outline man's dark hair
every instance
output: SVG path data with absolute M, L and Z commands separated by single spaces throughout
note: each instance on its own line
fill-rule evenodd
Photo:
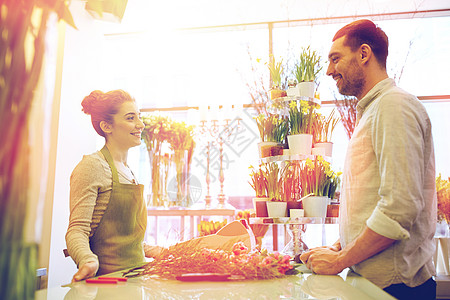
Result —
M 378 62 L 386 69 L 386 62 L 388 54 L 388 44 L 389 46 L 388 38 L 384 31 L 372 22 L 372 21 L 365 19 L 361 20 L 358 20 L 344 26 L 337 32 L 333 38 L 333 42 L 338 39 L 344 36 L 346 37 L 344 44 L 345 45 L 350 47 L 352 51 L 356 51 L 362 44 L 366 44 L 370 46 Z

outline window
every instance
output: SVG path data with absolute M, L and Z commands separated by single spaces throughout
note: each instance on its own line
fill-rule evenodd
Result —
M 110 82 L 111 88 L 124 88 L 134 95 L 143 108 L 190 107 L 202 105 L 217 105 L 227 103 L 247 104 L 251 102 L 247 85 L 256 73 L 251 71 L 252 64 L 265 72 L 263 61 L 267 60 L 269 49 L 269 27 L 245 28 L 241 26 L 225 30 L 191 30 L 163 36 L 144 34 L 109 36 L 105 39 L 105 55 L 103 59 L 106 81 Z M 402 88 L 418 96 L 450 95 L 447 72 L 450 68 L 450 60 L 446 57 L 450 50 L 450 17 L 431 17 L 429 18 L 401 19 L 375 21 L 388 35 L 390 42 L 390 53 L 388 59 L 388 72 Z M 293 63 L 301 48 L 309 45 L 320 52 L 325 62 L 331 43 L 332 34 L 342 27 L 343 22 L 319 25 L 288 27 L 274 27 L 272 34 L 273 53 L 277 58 L 282 57 L 287 63 Z M 248 183 L 248 166 L 258 164 L 257 142 L 259 134 L 252 118 L 256 113 L 251 109 L 247 109 L 242 124 L 247 131 L 245 138 L 252 141 L 238 151 L 233 151 L 233 144 L 226 144 L 224 165 L 225 179 L 225 194 L 229 196 L 252 196 L 253 192 Z M 450 167 L 446 153 L 450 146 L 446 134 L 450 128 L 447 116 L 450 103 L 448 98 L 440 102 L 425 102 L 433 124 L 436 153 L 436 170 L 444 176 L 450 176 Z M 348 140 L 342 126 L 338 127 L 333 136 L 334 147 L 333 166 L 341 171 Z M 150 182 L 146 148 L 142 146 L 130 154 L 130 164 L 140 171 L 141 182 Z M 204 137 L 200 137 L 193 164 L 193 173 L 202 183 L 205 191 L 205 165 Z M 322 74 L 319 89 L 322 100 L 331 100 L 338 96 L 333 80 Z M 219 193 L 217 149 L 211 162 L 211 194 L 214 198 Z M 174 119 L 188 121 L 198 118 L 197 112 L 182 110 L 171 114 Z M 268 85 L 268 71 L 265 76 L 256 74 Z M 324 104 L 323 112 L 331 111 L 331 107 Z M 263 59 L 258 64 L 255 59 Z

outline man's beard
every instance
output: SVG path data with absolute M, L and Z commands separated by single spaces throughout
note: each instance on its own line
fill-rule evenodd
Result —
M 346 75 L 346 79 L 342 78 L 342 84 L 338 91 L 343 95 L 352 96 L 356 96 L 359 100 L 359 97 L 362 93 L 364 87 L 366 83 L 366 81 L 363 75 L 363 71 L 356 62 L 356 58 L 353 58 L 350 63 L 349 67 L 347 68 Z

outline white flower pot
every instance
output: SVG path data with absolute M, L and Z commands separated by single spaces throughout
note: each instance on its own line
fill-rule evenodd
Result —
M 316 148 L 323 149 L 323 153 L 324 154 L 316 154 L 319 155 L 323 155 L 327 156 L 332 157 L 333 142 L 321 142 L 319 143 L 314 144 L 314 148 L 312 149 Z M 322 152 L 322 150 L 317 150 L 321 152 Z
M 311 150 L 311 154 L 317 156 L 325 156 L 325 148 L 319 148 L 313 147 Z
M 313 81 L 309 81 L 311 82 L 301 82 L 297 84 L 297 87 L 299 92 L 299 96 L 301 97 L 305 97 L 314 98 L 315 90 L 315 85 Z
M 304 213 L 305 217 L 326 217 L 327 211 L 327 206 L 329 202 L 329 200 L 327 196 L 310 196 L 302 201 L 303 203 Z
M 268 217 L 286 217 L 287 208 L 287 204 L 286 202 L 272 201 L 268 201 L 267 204 Z
M 286 92 L 288 97 L 298 97 L 299 95 L 299 90 L 296 85 L 295 87 L 289 87 Z
M 311 155 L 312 144 L 312 140 L 313 136 L 310 134 L 298 134 L 296 135 L 290 135 L 286 138 L 288 138 L 288 142 L 290 155 L 304 154 L 305 155 Z
M 303 218 L 304 216 L 304 209 L 290 209 L 290 215 L 291 219 Z

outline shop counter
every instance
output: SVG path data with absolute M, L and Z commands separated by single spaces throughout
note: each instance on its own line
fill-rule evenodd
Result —
M 338 275 L 317 275 L 310 273 L 305 269 L 305 273 L 287 276 L 278 279 L 264 280 L 208 281 L 188 282 L 156 279 L 146 276 L 130 278 L 125 282 L 121 282 L 114 284 L 106 284 L 79 282 L 65 286 L 37 291 L 35 299 L 42 300 L 63 299 L 67 300 L 76 299 L 95 299 L 100 300 L 123 299 L 131 300 L 136 299 L 236 299 L 326 299 L 359 300 L 383 299 L 390 300 L 395 299 L 366 279 L 346 269 Z M 121 276 L 121 272 L 108 275 L 114 277 Z

